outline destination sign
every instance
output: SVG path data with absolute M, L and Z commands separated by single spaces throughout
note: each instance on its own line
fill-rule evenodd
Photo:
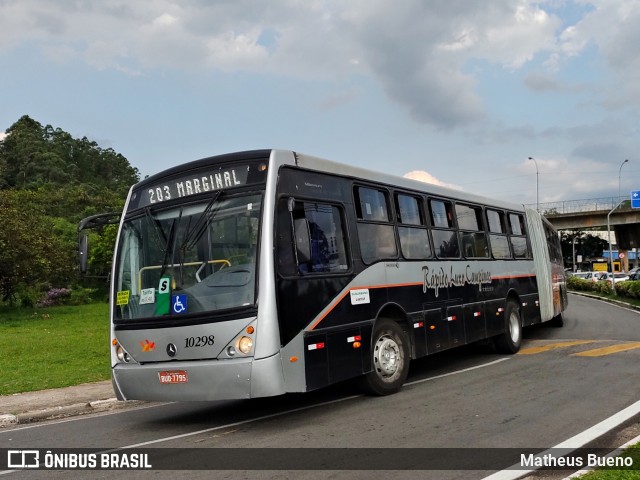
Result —
M 251 165 L 242 165 L 238 166 L 194 172 L 143 186 L 134 192 L 129 206 L 130 210 L 144 207 L 194 195 L 236 188 L 241 187 L 250 183 L 255 183 L 256 179 L 252 182 L 248 182 Z

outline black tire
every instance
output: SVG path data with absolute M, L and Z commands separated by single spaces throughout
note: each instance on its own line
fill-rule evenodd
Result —
M 495 338 L 495 345 L 498 352 L 508 354 L 516 354 L 520 349 L 522 341 L 522 320 L 520 310 L 520 305 L 516 302 L 508 299 L 505 310 L 505 332 Z
M 381 396 L 395 393 L 400 390 L 408 375 L 410 358 L 409 340 L 406 333 L 398 323 L 391 319 L 381 318 L 376 322 L 373 333 L 371 350 L 373 370 L 360 378 L 360 387 L 368 394 Z

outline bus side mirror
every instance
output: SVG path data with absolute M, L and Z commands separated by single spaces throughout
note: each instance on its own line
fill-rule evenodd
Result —
M 87 272 L 88 264 L 88 233 L 84 232 L 80 234 L 79 239 L 78 260 L 80 271 L 83 275 Z

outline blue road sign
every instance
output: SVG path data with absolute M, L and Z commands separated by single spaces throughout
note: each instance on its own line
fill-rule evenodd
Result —
M 634 208 L 640 208 L 640 191 L 632 191 L 631 194 L 631 207 Z

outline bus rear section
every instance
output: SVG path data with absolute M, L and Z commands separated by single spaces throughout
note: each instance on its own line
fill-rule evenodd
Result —
M 566 283 L 566 276 L 559 237 L 557 232 L 548 220 L 534 209 L 526 209 L 526 216 L 534 255 L 533 257 L 539 296 L 539 302 L 540 318 L 542 322 L 551 321 L 554 326 L 563 326 L 562 312 L 567 308 L 568 302 Z

